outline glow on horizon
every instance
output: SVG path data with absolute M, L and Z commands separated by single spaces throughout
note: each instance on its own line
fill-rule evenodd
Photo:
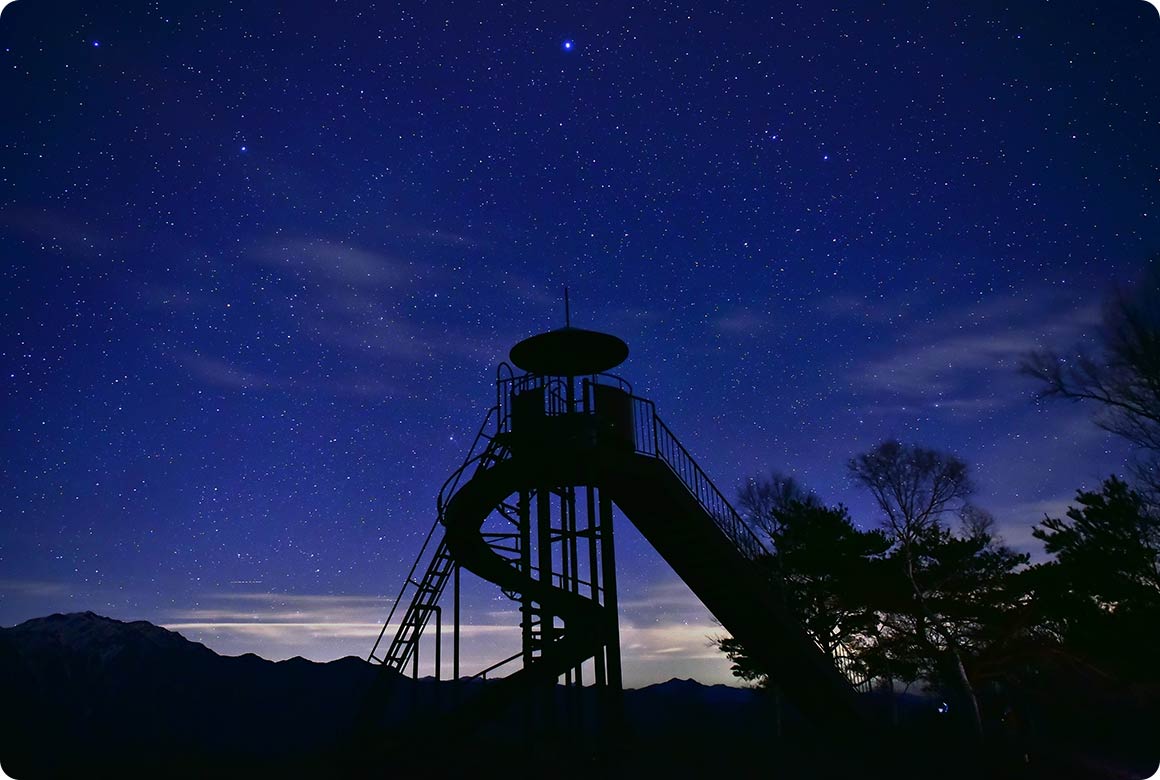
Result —
M 272 622 L 239 620 L 168 622 L 160 624 L 168 630 L 179 632 L 187 639 L 203 644 L 221 655 L 234 656 L 252 653 L 268 660 L 278 661 L 299 657 L 320 663 L 351 656 L 365 659 L 382 624 L 370 622 Z M 744 685 L 738 678 L 732 676 L 727 658 L 710 644 L 708 637 L 723 634 L 721 627 L 710 622 L 703 624 L 679 623 L 649 627 L 622 626 L 620 631 L 624 687 L 639 688 L 677 678 L 692 678 L 704 684 Z M 462 643 L 461 674 L 471 675 L 519 651 L 520 635 L 518 626 L 479 624 L 461 626 Z M 432 638 L 425 636 L 420 649 L 420 676 L 434 676 Z M 450 631 L 446 626 L 440 676 L 449 680 L 452 675 Z M 501 677 L 519 668 L 517 661 L 509 667 L 498 671 L 492 676 Z M 389 626 L 384 641 L 388 641 L 397 626 Z

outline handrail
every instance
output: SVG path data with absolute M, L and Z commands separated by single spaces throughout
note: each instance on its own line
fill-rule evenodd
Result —
M 368 662 L 376 661 L 375 653 L 382 640 L 389 625 L 409 585 L 419 586 L 414 581 L 414 576 L 420 561 L 423 560 L 424 554 L 440 523 L 438 517 L 427 535 L 419 553 L 408 574 L 391 609 L 387 619 L 384 623 L 368 657 Z
M 749 526 L 714 484 L 662 420 L 654 412 L 653 419 L 656 433 L 654 435 L 655 453 L 682 481 L 717 525 L 748 559 L 757 560 L 768 554 L 768 550 Z
M 450 498 L 455 492 L 458 486 L 459 480 L 464 472 L 473 464 L 479 464 L 490 454 L 486 450 L 465 461 L 445 482 L 441 488 L 437 497 L 437 508 L 439 517 L 442 517 L 443 509 Z
M 589 379 L 595 383 L 602 379 L 627 393 L 634 406 L 634 444 L 636 452 L 655 457 L 664 462 L 686 487 L 718 527 L 749 560 L 757 560 L 770 552 L 659 416 L 652 401 L 633 395 L 629 383 L 621 377 L 611 374 L 596 374 Z M 545 390 L 546 413 L 550 416 L 578 413 L 582 399 L 576 398 L 569 406 L 564 389 L 564 381 L 558 377 L 530 374 L 502 376 L 507 364 L 502 364 L 497 371 L 497 405 L 490 410 L 478 437 L 486 436 L 483 431 L 493 414 L 497 416 L 496 433 L 504 433 L 510 422 L 510 399 L 514 393 L 541 388 Z M 440 514 L 447 502 L 457 489 L 464 472 L 474 463 L 479 463 L 488 452 L 473 456 L 475 444 L 468 457 L 440 488 L 437 504 Z
M 498 432 L 505 432 L 510 421 L 510 400 L 512 396 L 530 390 L 545 388 L 548 405 L 547 414 L 554 415 L 579 411 L 583 400 L 579 397 L 574 398 L 569 405 L 567 398 L 567 383 L 569 378 L 556 376 L 528 373 L 517 375 L 512 374 L 511 367 L 502 362 L 497 370 L 497 406 L 500 410 Z M 622 377 L 609 373 L 598 373 L 583 377 L 587 382 L 615 387 L 632 396 L 632 385 Z
M 657 457 L 678 477 L 718 528 L 744 557 L 754 563 L 770 555 L 770 551 L 740 514 L 736 511 L 671 431 L 656 414 L 651 401 L 644 399 L 634 399 L 649 412 L 652 424 L 651 438 L 646 436 L 643 443 L 651 446 L 651 452 L 641 449 L 639 439 L 636 451 Z M 818 639 L 807 633 L 816 646 L 830 657 L 835 666 L 856 689 L 866 691 L 872 683 L 871 678 L 859 675 L 856 663 L 843 653 L 830 654 Z M 638 421 L 634 426 L 639 433 L 642 426 Z
M 593 584 L 589 581 L 578 578 L 574 580 L 565 572 L 551 572 L 551 581 L 558 582 L 562 587 L 566 581 L 573 581 L 589 590 L 593 590 Z M 539 575 L 542 570 L 540 566 L 530 565 L 527 568 L 528 573 Z M 595 592 L 603 594 L 604 590 L 604 585 L 595 585 Z
M 553 416 L 577 412 L 582 402 L 582 398 L 576 398 L 569 404 L 567 397 L 565 378 L 527 373 L 515 376 L 507 363 L 501 363 L 497 368 L 497 403 L 490 409 L 464 462 L 448 478 L 441 487 L 437 499 L 437 508 L 440 514 L 443 507 L 457 489 L 459 481 L 472 463 L 481 461 L 487 450 L 473 455 L 480 439 L 485 438 L 491 441 L 497 435 L 508 432 L 511 416 L 510 404 L 512 396 L 517 392 L 543 388 L 547 405 L 546 414 Z M 609 384 L 631 395 L 631 385 L 623 378 L 613 374 L 602 373 L 591 375 L 590 380 L 594 382 L 604 379 Z M 493 416 L 496 417 L 495 434 L 490 436 L 484 432 Z
M 438 517 L 441 518 L 445 495 L 450 487 L 450 492 L 454 492 L 462 475 L 473 462 L 480 461 L 488 454 L 491 442 L 496 438 L 485 433 L 488 423 L 493 417 L 501 414 L 501 407 L 497 405 L 489 409 L 468 453 L 461 465 L 447 478 L 441 487 L 437 496 L 437 509 Z M 481 439 L 486 439 L 489 445 L 477 454 L 474 454 Z M 497 430 L 502 424 L 502 419 L 497 425 Z
M 486 675 L 490 672 L 515 660 L 523 656 L 523 650 L 507 658 L 502 660 L 471 676 L 471 679 L 481 678 L 486 680 Z
M 487 466 L 486 459 L 504 460 L 509 454 L 497 438 L 510 428 L 512 398 L 519 392 L 542 389 L 545 397 L 545 414 L 553 416 L 593 411 L 584 397 L 571 398 L 565 378 L 531 374 L 516 375 L 508 364 L 500 363 L 496 374 L 497 396 L 495 405 L 489 409 L 462 463 L 441 486 L 437 498 L 437 516 L 403 583 L 368 657 L 368 662 L 380 661 L 375 655 L 409 587 L 421 588 L 415 578 L 418 568 L 425 558 L 448 501 L 458 489 L 465 473 L 474 466 L 476 473 Z M 586 378 L 585 385 L 600 384 L 613 386 L 625 393 L 634 405 L 634 445 L 637 452 L 659 458 L 677 476 L 718 527 L 747 558 L 755 559 L 766 553 L 765 548 L 688 452 L 656 414 L 652 401 L 633 395 L 631 385 L 621 377 L 611 374 L 595 374 Z M 423 629 L 423 624 L 415 627 L 415 640 Z M 494 418 L 494 432 L 488 431 Z
M 462 464 L 442 485 L 437 496 L 438 526 L 448 503 L 458 490 L 466 472 L 479 473 L 511 457 L 508 437 L 511 433 L 513 399 L 525 391 L 543 391 L 544 417 L 559 417 L 567 415 L 600 415 L 603 410 L 592 406 L 588 388 L 597 384 L 615 387 L 625 393 L 631 404 L 633 452 L 660 460 L 678 479 L 701 509 L 743 558 L 755 564 L 770 555 L 771 551 L 713 482 L 668 426 L 659 417 L 651 400 L 634 395 L 629 384 L 616 375 L 600 374 L 584 378 L 583 391 L 573 396 L 564 378 L 531 374 L 515 375 L 507 364 L 502 364 L 497 370 L 497 404 L 489 410 L 472 446 Z M 851 659 L 840 652 L 831 655 L 831 660 L 842 674 L 860 689 L 872 683 Z M 481 677 L 523 656 L 522 651 L 474 675 Z M 553 584 L 564 585 L 565 574 L 553 572 Z M 528 576 L 535 576 L 539 569 L 526 563 Z M 494 417 L 494 428 L 490 436 L 486 429 Z M 423 546 L 425 550 L 434 531 L 434 526 Z M 483 439 L 488 443 L 481 451 L 476 452 Z M 826 650 L 816 638 L 811 637 L 821 650 Z M 417 562 L 408 576 L 408 583 L 413 577 Z
M 404 580 L 387 618 L 367 658 L 369 663 L 378 660 L 375 654 L 383 639 L 393 617 L 404 597 L 409 586 L 420 587 L 415 580 L 415 574 L 437 529 L 441 523 L 441 509 L 440 509 L 409 572 Z M 448 481 L 459 476 L 471 461 L 481 458 L 486 454 L 486 449 L 473 459 L 472 455 L 481 440 L 486 439 L 490 442 L 492 438 L 485 432 L 492 415 L 499 411 L 494 406 L 486 415 L 468 452 L 467 459 Z

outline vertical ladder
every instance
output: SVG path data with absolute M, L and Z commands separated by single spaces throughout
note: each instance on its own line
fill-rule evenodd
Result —
M 402 672 L 416 651 L 421 635 L 437 605 L 454 568 L 455 564 L 447 548 L 445 540 L 441 539 L 421 581 L 410 581 L 417 589 L 382 662 L 386 666 Z
M 409 574 L 368 659 L 402 673 L 416 653 L 419 642 L 432 614 L 439 609 L 438 604 L 456 565 L 441 534 L 435 551 L 420 580 L 416 581 L 414 576 L 432 539 L 440 530 L 441 520 L 437 517 Z M 482 427 L 465 463 L 449 482 L 456 481 L 465 469 L 474 461 L 475 465 L 474 473 L 489 468 L 504 459 L 508 453 L 506 443 L 498 437 L 486 435 Z M 414 587 L 415 591 L 385 655 L 381 658 L 375 655 L 393 615 L 408 587 Z M 502 550 L 503 541 L 516 535 L 510 534 L 494 534 L 489 543 Z M 470 456 L 480 444 L 485 442 L 484 449 L 477 457 Z M 491 411 L 483 426 L 491 419 Z

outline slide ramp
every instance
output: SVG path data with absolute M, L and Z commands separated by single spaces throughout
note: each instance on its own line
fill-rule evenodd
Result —
M 787 696 L 807 717 L 835 726 L 856 724 L 862 718 L 852 688 L 786 608 L 781 589 L 753 554 L 722 529 L 722 521 L 661 456 L 601 445 L 600 439 L 579 439 L 571 445 L 519 452 L 487 469 L 480 470 L 451 497 L 444 510 L 445 540 L 451 554 L 463 567 L 511 592 L 522 593 L 563 619 L 565 628 L 529 674 L 550 680 L 594 655 L 615 618 L 594 601 L 531 578 L 489 547 L 479 531 L 491 509 L 513 493 L 543 485 L 591 486 L 607 492 L 618 507 L 729 632 L 770 669 Z

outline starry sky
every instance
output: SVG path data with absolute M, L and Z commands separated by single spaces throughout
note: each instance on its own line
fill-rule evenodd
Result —
M 1034 553 L 1031 525 L 1126 464 L 1127 449 L 1093 424 L 1085 407 L 1035 402 L 1034 385 L 1015 370 L 1025 350 L 1091 341 L 1107 293 L 1137 277 L 1160 244 L 1160 14 L 1144 0 L 946 3 L 380 3 L 128 2 L 105 4 L 17 0 L 0 18 L 0 626 L 57 611 L 87 610 L 166 625 L 223 653 L 323 659 L 366 654 L 434 516 L 437 489 L 461 461 L 494 396 L 495 368 L 518 339 L 563 324 L 562 287 L 570 287 L 573 324 L 621 335 L 632 351 L 621 369 L 729 497 L 753 474 L 788 472 L 871 528 L 878 516 L 844 471 L 847 459 L 888 437 L 954 452 L 970 463 L 978 494 L 1011 545 Z M 678 676 L 728 683 L 728 665 L 707 642 L 722 630 L 627 522 L 619 524 L 625 683 L 637 686 Z M 518 646 L 513 605 L 487 583 L 466 584 L 465 670 L 503 658 Z

